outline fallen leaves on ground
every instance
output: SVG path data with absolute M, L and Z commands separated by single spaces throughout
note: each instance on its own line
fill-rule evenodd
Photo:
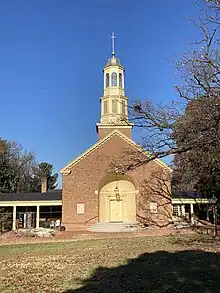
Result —
M 95 240 L 72 242 L 49 243 L 38 244 L 20 245 L 0 246 L 0 292 L 5 293 L 12 292 L 23 293 L 21 292 L 38 293 L 79 292 L 75 289 L 81 289 L 100 268 L 106 268 L 100 274 L 106 274 L 106 270 L 110 270 L 112 279 L 112 270 L 121 268 L 124 270 L 130 261 L 140 261 L 140 256 L 150 252 L 152 255 L 157 251 L 165 251 L 169 253 L 180 251 L 195 250 L 208 251 L 213 253 L 220 252 L 220 242 L 205 236 L 172 236 L 167 237 L 151 237 L 129 238 Z M 147 286 L 145 291 L 136 291 L 139 292 L 175 292 L 166 284 L 168 291 L 147 291 Z M 159 261 L 152 258 L 150 265 Z M 98 289 L 92 290 L 86 292 L 99 292 Z M 140 280 L 137 278 L 138 286 L 141 288 Z M 102 291 L 105 292 L 117 292 L 117 290 L 111 291 Z M 92 286 L 98 282 L 93 280 Z M 125 290 L 120 292 L 130 292 Z M 148 268 L 149 266 L 149 257 L 148 259 Z M 202 291 L 207 293 L 210 291 Z M 113 279 L 115 278 L 113 273 Z

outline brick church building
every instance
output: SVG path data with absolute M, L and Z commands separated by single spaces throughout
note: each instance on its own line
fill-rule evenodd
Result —
M 97 143 L 76 158 L 61 170 L 63 189 L 47 190 L 47 183 L 42 181 L 42 189 L 40 193 L 0 193 L 0 217 L 7 215 L 7 220 L 0 227 L 0 231 L 15 230 L 21 228 L 54 228 L 55 221 L 62 219 L 62 225 L 68 230 L 89 230 L 103 232 L 135 231 L 140 225 L 146 227 L 168 227 L 172 223 L 183 219 L 190 220 L 191 225 L 195 225 L 195 214 L 199 215 L 202 205 L 208 221 L 211 208 L 214 203 L 212 199 L 205 198 L 201 194 L 180 192 L 171 193 L 171 180 L 172 170 L 160 160 L 148 161 L 149 154 L 132 140 L 132 125 L 129 121 L 128 114 L 128 99 L 125 94 L 124 69 L 119 59 L 115 56 L 113 43 L 112 56 L 108 60 L 103 70 L 104 76 L 104 84 L 103 97 L 101 97 L 101 113 L 100 122 L 96 124 L 96 128 L 98 136 Z M 143 161 L 148 162 L 143 165 Z
M 108 60 L 103 70 L 104 78 L 104 86 L 103 97 L 101 97 L 101 113 L 100 122 L 96 124 L 96 128 L 98 136 L 97 143 L 76 158 L 61 170 L 62 178 L 62 223 L 67 230 L 82 229 L 90 229 L 96 231 L 113 230 L 118 228 L 123 230 L 126 227 L 134 227 L 141 223 L 151 227 L 151 225 L 160 227 L 167 226 L 172 220 L 172 206 L 170 192 L 170 168 L 158 159 L 127 171 L 126 166 L 131 164 L 133 159 L 146 158 L 147 154 L 132 139 L 132 125 L 128 119 L 128 99 L 125 94 L 124 74 L 125 70 L 119 59 L 115 57 L 114 48 L 114 39 L 113 41 L 112 56 Z

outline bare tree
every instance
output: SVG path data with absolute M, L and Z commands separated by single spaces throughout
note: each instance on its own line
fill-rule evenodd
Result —
M 12 170 L 13 174 L 11 181 L 11 186 L 12 184 L 11 191 L 14 192 L 20 192 L 29 191 L 29 185 L 34 175 L 33 171 L 35 166 L 37 165 L 35 154 L 31 152 L 26 151 L 21 145 L 14 141 L 11 141 L 7 142 L 7 147 L 6 154 L 8 162 Z
M 139 191 L 140 193 L 138 203 L 138 209 L 139 211 L 137 215 L 139 222 L 145 225 L 153 226 L 162 228 L 170 225 L 173 223 L 172 212 L 172 204 L 171 183 L 170 185 L 172 173 L 168 169 L 162 168 L 164 169 L 155 169 L 155 171 L 151 172 L 150 175 L 141 182 Z
M 48 189 L 53 189 L 57 187 L 57 182 L 58 174 L 53 174 L 53 167 L 51 164 L 44 162 L 39 164 L 36 160 L 35 154 L 24 149 L 21 145 L 14 141 L 2 141 L 2 150 L 0 158 L 0 192 L 40 192 L 42 179 L 47 179 Z
M 173 101 L 168 105 L 161 104 L 156 106 L 150 101 L 135 101 L 129 108 L 131 121 L 137 127 L 142 128 L 143 132 L 143 148 L 150 152 L 151 156 L 143 160 L 143 164 L 155 158 L 161 158 L 168 155 L 184 153 L 194 149 L 200 149 L 215 142 L 217 137 L 209 135 L 209 140 L 204 136 L 197 135 L 198 132 L 205 133 L 212 133 L 213 127 L 217 130 L 219 127 L 218 121 L 219 117 L 218 108 L 219 110 L 219 100 L 220 70 L 219 39 L 218 40 L 219 26 L 219 9 L 220 5 L 219 1 L 199 1 L 206 4 L 208 8 L 202 12 L 198 22 L 194 23 L 202 32 L 202 39 L 193 43 L 190 51 L 185 53 L 181 61 L 177 62 L 176 65 L 181 74 L 181 85 L 176 87 L 180 97 L 178 101 Z M 209 121 L 204 117 L 199 117 L 205 121 L 199 125 L 200 129 L 197 129 L 198 124 L 188 124 L 187 133 L 183 132 L 180 127 L 188 117 L 184 114 L 185 108 L 190 105 L 188 104 L 198 100 L 206 107 L 209 100 L 212 105 L 212 111 L 214 103 L 216 103 L 213 116 L 209 115 Z M 185 136 L 189 136 L 191 132 L 190 140 L 186 140 L 182 145 L 181 141 Z

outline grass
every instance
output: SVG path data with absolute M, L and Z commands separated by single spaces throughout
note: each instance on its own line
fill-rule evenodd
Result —
M 12 292 L 21 293 L 26 292 L 30 293 L 83 292 L 106 292 L 110 293 L 135 292 L 168 293 L 177 292 L 220 293 L 220 274 L 219 270 L 220 262 L 220 246 L 219 242 L 204 236 L 187 236 L 176 237 L 169 237 L 148 237 L 79 241 L 20 245 L 0 246 L 0 293 L 7 293 Z

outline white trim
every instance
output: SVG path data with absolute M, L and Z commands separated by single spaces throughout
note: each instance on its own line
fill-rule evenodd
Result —
M 132 128 L 134 124 L 123 125 L 123 124 L 121 125 L 117 124 L 118 125 L 107 123 L 109 124 L 96 123 L 96 127 L 97 126 L 100 128 L 112 128 L 114 127 L 115 129 L 120 128 L 126 128 L 124 129 L 128 128 Z
M 61 174 L 68 175 L 70 172 L 69 168 L 71 167 L 88 155 L 100 146 L 102 145 L 112 137 L 115 135 L 117 135 L 123 139 L 131 145 L 136 148 L 141 152 L 147 156 L 149 155 L 138 145 L 132 140 L 116 129 L 113 130 L 113 131 L 106 136 L 91 147 L 86 151 L 80 155 L 63 168 L 60 171 Z M 172 172 L 172 169 L 159 159 L 155 159 L 154 161 L 160 165 L 166 168 L 171 172 Z
M 62 201 L 60 200 L 57 200 L 53 201 L 0 201 L 0 207 L 15 206 L 57 206 L 62 205 Z
M 19 206 L 58 206 L 62 205 L 62 200 L 56 200 L 52 201 L 53 200 L 49 201 L 0 201 L 0 207 L 6 207 L 10 206 L 14 207 Z M 204 204 L 213 204 L 215 201 L 213 199 L 203 198 L 172 198 L 172 204 L 191 204 L 189 203 L 195 204 L 199 203 Z M 95 194 L 97 195 L 99 194 L 98 190 L 95 190 Z M 136 190 L 132 193 L 134 193 L 138 194 L 139 190 Z
M 203 198 L 172 198 L 172 204 L 197 204 L 197 203 L 201 204 L 214 203 L 213 199 Z

